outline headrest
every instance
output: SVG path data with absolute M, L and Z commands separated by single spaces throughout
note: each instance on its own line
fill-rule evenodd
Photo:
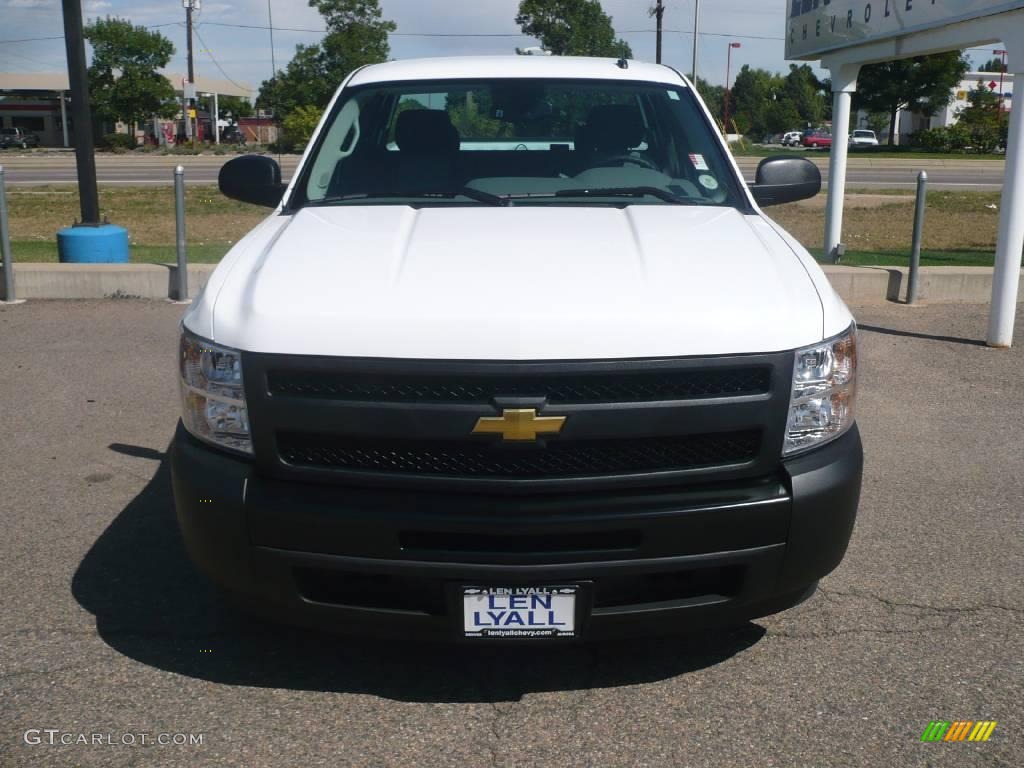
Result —
M 435 153 L 453 153 L 459 150 L 459 135 L 445 110 L 415 109 L 399 113 L 396 128 L 396 142 L 400 151 L 418 154 Z
M 589 113 L 583 135 L 590 148 L 605 152 L 624 152 L 641 144 L 645 135 L 645 128 L 639 107 L 631 105 L 602 105 L 593 108 Z

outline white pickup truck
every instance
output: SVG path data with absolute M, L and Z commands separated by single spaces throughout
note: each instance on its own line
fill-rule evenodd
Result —
M 265 155 L 240 157 L 222 167 L 219 187 L 228 196 L 274 210 L 225 257 L 183 319 L 179 356 L 183 413 L 171 458 L 180 529 L 194 561 L 223 589 L 253 610 L 283 620 L 349 631 L 477 642 L 579 640 L 622 634 L 681 631 L 746 620 L 782 610 L 804 600 L 843 557 L 855 521 L 863 454 L 855 421 L 856 343 L 854 320 L 809 253 L 760 209 L 815 195 L 822 181 L 814 164 L 799 158 L 772 158 L 760 164 L 755 184 L 746 184 L 691 83 L 672 68 L 628 61 L 563 57 L 491 57 L 397 61 L 358 69 L 341 85 L 287 187 L 276 162 Z

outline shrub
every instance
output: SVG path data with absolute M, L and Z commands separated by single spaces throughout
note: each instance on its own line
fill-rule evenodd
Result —
M 134 136 L 120 133 L 111 133 L 103 136 L 99 142 L 99 148 L 111 151 L 124 151 L 133 150 L 139 145 Z
M 937 152 L 961 152 L 973 145 L 972 132 L 963 125 L 958 124 L 948 127 L 941 127 L 920 131 L 913 136 L 913 143 L 917 146 L 928 151 Z

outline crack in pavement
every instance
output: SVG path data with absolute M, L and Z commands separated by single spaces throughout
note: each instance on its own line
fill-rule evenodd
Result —
M 1024 608 L 1017 608 L 994 603 L 984 603 L 973 606 L 938 606 L 893 600 L 869 593 L 853 592 L 845 592 L 833 590 L 829 590 L 819 587 L 818 591 L 828 597 L 851 597 L 874 600 L 894 609 L 903 607 L 935 612 L 936 613 L 960 613 L 979 612 L 987 610 L 997 610 L 1015 613 L 1024 613 Z
M 785 639 L 823 639 L 848 635 L 887 635 L 891 636 L 919 634 L 951 629 L 963 615 L 987 612 L 1004 612 L 1016 615 L 1024 611 L 1013 607 L 990 603 L 968 606 L 939 606 L 893 600 L 869 593 L 825 589 L 819 586 L 818 591 L 823 599 L 821 604 L 793 618 L 805 621 L 809 618 L 819 618 L 825 628 L 818 630 L 798 630 L 777 629 L 768 631 L 768 636 Z M 884 607 L 889 617 L 896 625 L 888 627 L 873 626 L 842 627 L 836 625 L 836 611 L 842 601 L 853 599 L 868 600 Z M 917 622 L 917 626 L 898 626 L 909 622 Z M 865 615 L 862 619 L 866 624 L 872 617 Z

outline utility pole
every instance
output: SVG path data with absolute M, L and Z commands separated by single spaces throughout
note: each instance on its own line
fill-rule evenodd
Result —
M 656 19 L 656 63 L 661 64 L 662 60 L 663 19 L 665 8 L 662 0 L 657 0 L 655 7 L 650 12 Z
M 89 97 L 83 31 L 81 0 L 62 0 L 62 5 L 72 113 L 77 172 L 80 199 L 81 223 L 88 226 L 99 226 L 100 218 L 95 160 L 93 152 L 93 129 Z
M 183 116 L 186 124 L 186 136 L 191 136 L 193 148 L 196 143 L 196 132 L 191 114 L 196 105 L 195 94 L 194 62 L 193 49 L 193 10 L 201 10 L 201 0 L 181 0 L 186 10 L 187 58 L 188 85 L 184 94 L 186 105 L 186 111 Z
M 692 68 L 691 79 L 695 89 L 697 86 L 697 65 L 699 37 L 699 22 L 700 0 L 695 0 L 693 39 L 692 54 Z

